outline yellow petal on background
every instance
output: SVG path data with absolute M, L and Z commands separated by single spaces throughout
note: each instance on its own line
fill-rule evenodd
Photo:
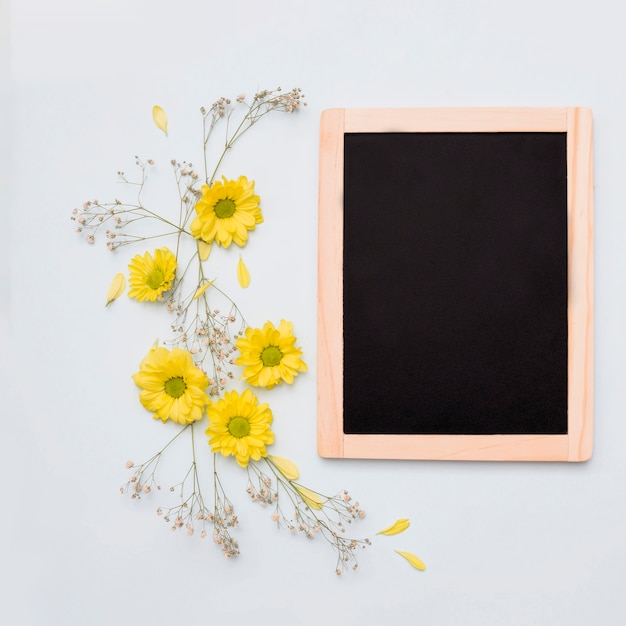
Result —
M 237 268 L 237 275 L 239 284 L 243 288 L 247 288 L 250 283 L 250 274 L 240 255 L 240 257 Z
M 166 114 L 164 110 L 159 106 L 155 105 L 152 112 L 154 122 L 158 128 L 164 132 L 167 137 L 168 134 L 167 127 L 168 123 L 168 119 Z
M 126 285 L 126 279 L 123 273 L 117 273 L 114 277 L 108 289 L 106 299 L 106 307 L 115 300 L 124 292 Z
M 295 485 L 293 485 L 295 489 L 302 498 L 303 501 L 309 508 L 319 510 L 323 508 L 323 502 L 319 494 L 307 488 Z
M 283 457 L 276 456 L 270 455 L 269 457 L 271 461 L 278 470 L 284 475 L 287 480 L 296 480 L 299 476 L 299 472 L 297 466 L 291 461 Z
M 215 279 L 212 280 L 199 287 L 193 297 L 193 300 L 197 300 L 215 281 Z
M 211 250 L 211 245 L 203 240 L 198 240 L 198 251 L 201 262 L 207 260 L 210 254 Z
M 397 520 L 394 524 L 378 532 L 377 534 L 389 535 L 393 535 L 398 534 L 404 531 L 409 528 L 410 522 L 408 518 L 402 518 Z
M 394 551 L 403 557 L 415 568 L 422 571 L 426 569 L 425 564 L 415 555 L 413 553 L 395 550 Z

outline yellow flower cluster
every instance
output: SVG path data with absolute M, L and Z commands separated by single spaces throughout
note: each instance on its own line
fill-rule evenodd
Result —
M 141 363 L 139 371 L 132 376 L 140 390 L 140 400 L 144 407 L 164 422 L 169 419 L 180 424 L 189 424 L 202 418 L 205 410 L 210 423 L 206 432 L 212 451 L 227 456 L 234 456 L 239 466 L 246 467 L 250 459 L 257 460 L 267 455 L 266 446 L 273 443 L 274 435 L 270 428 L 273 417 L 267 403 L 259 404 L 258 398 L 247 388 L 241 395 L 236 391 L 226 392 L 222 398 L 215 402 L 210 401 L 205 391 L 209 385 L 209 379 L 195 364 L 189 351 L 177 348 L 153 347 Z M 292 383 L 297 374 L 306 370 L 306 365 L 301 358 L 302 350 L 295 346 L 296 339 L 292 332 L 292 324 L 282 320 L 277 330 L 271 322 L 267 322 L 262 329 L 247 328 L 246 337 L 238 340 L 237 344 L 242 353 L 238 363 L 246 365 L 243 378 L 253 385 L 271 388 L 282 382 Z M 305 494 L 300 494 L 308 504 L 314 501 Z
M 266 456 L 266 446 L 273 443 L 274 435 L 270 429 L 272 414 L 267 404 L 259 404 L 257 397 L 247 388 L 241 395 L 232 391 L 216 402 L 211 402 L 206 392 L 210 382 L 206 374 L 195 365 L 191 352 L 178 348 L 153 347 L 143 360 L 133 378 L 140 390 L 140 400 L 144 407 L 164 422 L 170 420 L 184 425 L 197 421 L 207 414 L 210 424 L 206 432 L 212 450 L 226 456 L 234 456 L 239 466 L 246 467 L 250 459 L 257 460 Z M 241 175 L 237 181 L 225 180 L 202 188 L 203 195 L 195 208 L 197 216 L 191 225 L 191 232 L 203 246 L 215 242 L 227 248 L 232 242 L 242 246 L 246 243 L 248 231 L 263 220 L 259 206 L 259 198 L 254 193 L 254 182 Z M 236 346 L 241 355 L 235 362 L 244 368 L 242 379 L 252 386 L 270 389 L 284 382 L 291 384 L 299 373 L 308 371 L 300 349 L 296 344 L 292 323 L 281 319 L 278 329 L 269 321 L 261 328 L 247 328 L 244 336 L 237 339 Z M 161 300 L 164 292 L 169 291 L 176 276 L 177 258 L 167 247 L 133 257 L 130 262 L 129 296 L 141 302 Z M 114 279 L 107 296 L 107 304 L 119 296 L 124 287 L 121 274 Z M 238 269 L 240 285 L 247 286 L 250 279 L 241 258 Z M 191 301 L 199 299 L 215 281 L 200 283 Z M 301 494 L 306 503 L 318 504 L 305 494 Z

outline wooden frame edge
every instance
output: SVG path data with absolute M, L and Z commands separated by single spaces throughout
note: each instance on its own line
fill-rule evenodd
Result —
M 323 111 L 320 126 L 319 188 L 318 239 L 318 363 L 317 367 L 318 385 L 318 454 L 323 457 L 340 458 L 344 456 L 343 433 L 339 416 L 343 414 L 343 386 L 335 381 L 343 381 L 343 275 L 335 268 L 343 268 L 343 181 L 338 185 L 336 172 L 343 172 L 343 158 L 344 108 Z M 332 212 L 341 210 L 340 217 Z
M 568 375 L 568 430 L 569 442 L 568 461 L 586 461 L 591 457 L 593 440 L 594 365 L 593 343 L 594 325 L 593 232 L 593 135 L 591 110 L 583 108 L 567 108 L 568 157 L 568 281 L 569 364 Z M 576 282 L 572 283 L 572 277 L 576 277 Z
M 330 109 L 322 113 L 320 139 L 318 309 L 318 452 L 321 457 L 423 460 L 586 461 L 591 457 L 593 440 L 593 160 L 592 112 L 584 108 L 438 108 L 434 109 Z M 568 205 L 568 435 L 345 435 L 341 426 L 343 410 L 343 273 L 331 270 L 343 267 L 343 185 L 338 180 L 337 172 L 343 172 L 343 132 L 462 132 L 567 132 Z

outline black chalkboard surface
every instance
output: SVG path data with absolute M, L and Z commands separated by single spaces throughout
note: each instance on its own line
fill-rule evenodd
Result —
M 394 115 L 394 110 L 356 111 L 350 127 L 350 110 L 333 110 L 323 123 L 320 177 L 320 244 L 319 449 L 322 456 L 558 460 L 582 460 L 590 456 L 592 299 L 589 284 L 591 257 L 591 135 L 590 115 L 583 140 L 580 119 L 574 127 L 570 118 L 587 118 L 586 109 L 551 110 L 493 110 L 490 117 L 482 110 L 413 110 Z M 584 288 L 583 317 L 574 315 L 572 287 Z M 584 258 L 574 257 L 574 234 L 584 242 Z M 587 335 L 584 351 L 573 340 L 582 327 Z M 583 384 L 587 396 L 579 399 L 571 386 Z M 336 248 L 329 253 L 327 237 L 330 227 Z

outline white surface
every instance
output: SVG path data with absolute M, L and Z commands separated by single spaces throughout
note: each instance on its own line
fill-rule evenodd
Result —
M 21 0 L 2 7 L 3 55 L 10 53 L 9 115 L 2 114 L 3 147 L 9 145 L 9 202 L 3 202 L 10 285 L 2 300 L 2 361 L 5 386 L 1 432 L 3 482 L 1 610 L 13 624 L 41 625 L 213 623 L 340 624 L 418 623 L 432 625 L 622 624 L 626 559 L 626 496 L 625 282 L 626 192 L 624 186 L 626 88 L 622 77 L 626 46 L 619 2 L 565 0 L 427 0 L 280 2 L 188 2 L 100 0 Z M 318 129 L 320 111 L 333 106 L 588 106 L 594 111 L 596 192 L 596 414 L 594 457 L 586 465 L 335 461 L 318 459 L 315 448 L 316 238 Z M 311 371 L 271 397 L 278 440 L 272 452 L 296 459 L 306 482 L 330 493 L 346 486 L 368 511 L 360 532 L 370 536 L 399 517 L 411 517 L 411 530 L 394 538 L 379 538 L 361 555 L 359 573 L 335 577 L 333 554 L 326 544 L 275 531 L 266 512 L 246 501 L 245 476 L 228 466 L 229 492 L 239 511 L 241 558 L 227 563 L 212 543 L 170 532 L 149 502 L 133 503 L 118 494 L 126 459 L 147 456 L 163 441 L 163 429 L 138 404 L 130 375 L 167 320 L 145 319 L 127 298 L 105 311 L 102 301 L 112 274 L 123 269 L 132 247 L 113 255 L 79 241 L 69 220 L 70 210 L 88 198 L 116 196 L 116 170 L 130 171 L 135 153 L 158 160 L 197 158 L 199 109 L 218 98 L 278 85 L 303 87 L 310 105 L 296 116 L 269 117 L 235 149 L 223 173 L 255 178 L 266 220 L 245 252 L 254 280 L 248 291 L 232 290 L 250 322 L 292 318 Z M 152 124 L 150 110 L 158 102 L 171 117 L 168 140 Z M 427 572 L 415 572 L 393 552 L 394 548 L 416 552 L 428 565 Z M 238 251 L 220 257 L 224 272 L 234 271 Z

